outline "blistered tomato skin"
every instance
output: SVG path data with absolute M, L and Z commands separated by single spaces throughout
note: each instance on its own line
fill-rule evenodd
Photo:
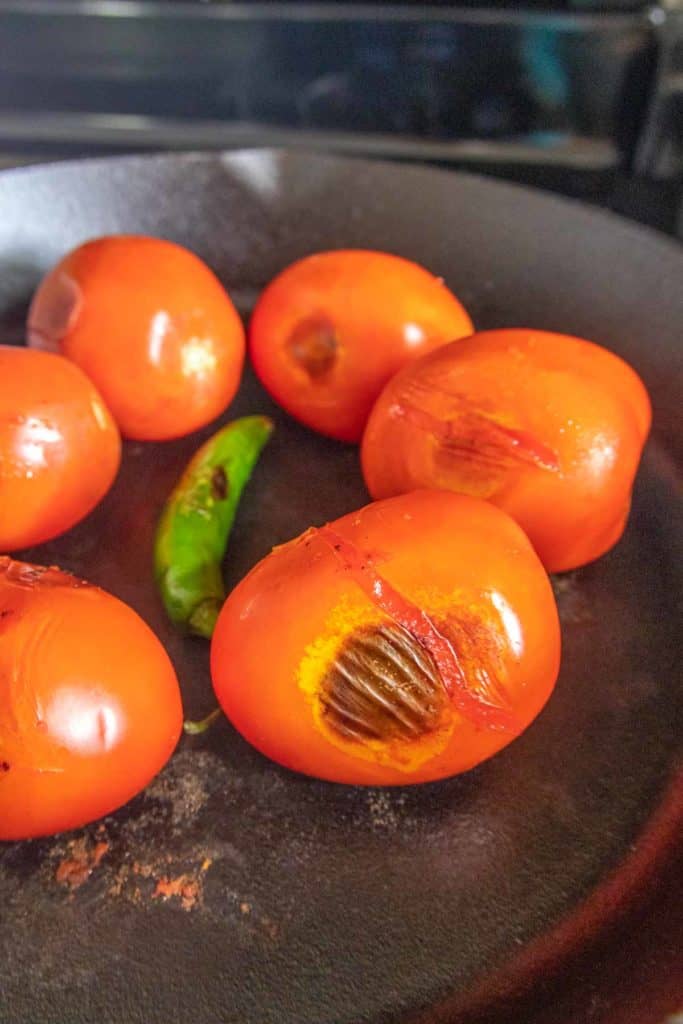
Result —
M 78 827 L 115 810 L 141 790 L 157 773 L 172 754 L 182 729 L 182 707 L 174 669 L 156 636 L 131 608 L 107 593 L 54 568 L 47 569 L 1 557 L 0 562 L 0 840 L 25 839 Z
M 361 450 L 364 479 L 373 498 L 384 498 L 422 487 L 442 488 L 486 499 L 503 509 L 523 527 L 548 571 L 565 571 L 595 560 L 619 540 L 628 517 L 632 487 L 651 422 L 650 402 L 645 387 L 633 369 L 612 352 L 583 339 L 540 331 L 510 329 L 482 332 L 430 354 L 400 372 L 385 388 L 370 415 Z
M 32 301 L 27 324 L 30 346 L 60 352 L 79 365 L 97 385 L 125 437 L 141 440 L 162 440 L 178 437 L 203 427 L 226 409 L 239 387 L 245 348 L 244 328 L 231 300 L 214 274 L 195 254 L 171 242 L 155 238 L 122 235 L 90 240 L 65 256 L 43 279 Z
M 407 362 L 436 347 L 472 333 L 473 327 L 467 312 L 441 280 L 413 262 L 386 253 L 358 250 L 342 250 L 311 255 L 293 264 L 280 273 L 263 292 L 254 310 L 249 329 L 251 359 L 262 383 L 290 414 L 318 432 L 343 441 L 359 442 L 372 404 L 388 379 Z
M 79 368 L 61 356 L 10 346 L 0 346 L 0 552 L 14 551 L 44 542 L 66 531 L 90 512 L 112 485 L 120 464 L 121 444 L 118 429 L 97 390 Z
M 212 640 L 211 665 L 214 688 L 223 710 L 244 737 L 271 759 L 305 774 L 337 782 L 376 785 L 403 785 L 445 778 L 471 768 L 507 745 L 532 722 L 551 694 L 559 669 L 560 637 L 556 607 L 548 578 L 524 534 L 508 516 L 485 502 L 444 492 L 421 491 L 373 504 L 273 550 L 231 593 L 220 615 Z

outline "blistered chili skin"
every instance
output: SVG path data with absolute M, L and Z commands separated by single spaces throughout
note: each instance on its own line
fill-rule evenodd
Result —
M 154 574 L 166 612 L 173 623 L 186 632 L 209 638 L 225 598 L 222 564 L 241 496 L 262 450 L 273 430 L 273 424 L 267 417 L 251 415 L 231 421 L 209 438 L 192 457 L 166 502 L 157 525 L 154 546 Z
M 511 742 L 536 716 L 552 691 L 559 664 L 559 625 L 549 580 L 524 535 L 508 517 L 483 502 L 442 492 L 417 492 L 374 504 L 279 547 L 253 569 L 229 597 L 218 620 L 212 644 L 212 675 L 219 702 L 235 726 L 265 754 L 289 767 L 333 781 L 400 785 L 443 778 L 467 769 Z

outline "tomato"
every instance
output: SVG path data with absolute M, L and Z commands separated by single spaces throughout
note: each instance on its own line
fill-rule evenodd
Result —
M 29 311 L 28 334 L 30 346 L 58 351 L 77 363 L 93 379 L 126 437 L 142 440 L 160 440 L 178 437 L 202 427 L 223 412 L 236 393 L 242 371 L 245 343 L 243 325 L 230 299 L 212 271 L 193 253 L 171 242 L 153 238 L 121 235 L 90 240 L 68 254 L 45 276 L 34 297 Z
M 380 252 L 348 250 L 320 253 L 301 260 L 288 267 L 265 289 L 258 301 L 250 323 L 250 352 L 257 374 L 270 393 L 291 415 L 319 432 L 344 441 L 359 441 L 373 402 L 388 379 L 407 362 L 436 347 L 471 333 L 473 328 L 467 312 L 442 281 L 411 261 Z
M 0 839 L 20 839 L 49 834 L 83 825 L 120 807 L 147 784 L 169 758 L 179 738 L 182 722 L 181 700 L 174 670 L 159 640 L 133 610 L 114 597 L 55 568 L 48 569 L 4 558 L 0 558 Z
M 86 515 L 100 500 L 112 484 L 119 466 L 121 446 L 118 429 L 96 389 L 79 368 L 60 356 L 9 346 L 0 346 L 0 539 L 0 551 L 11 551 L 41 543 L 67 530 Z
M 564 571 L 596 559 L 619 540 L 628 516 L 632 486 L 651 421 L 649 397 L 636 372 L 616 355 L 587 340 L 540 331 L 511 329 L 484 332 L 428 355 L 400 372 L 386 387 L 373 409 L 362 444 L 363 473 L 371 495 L 379 499 L 421 487 L 443 488 L 490 500 L 511 515 L 524 529 L 548 571 Z
M 215 691 L 223 710 L 240 732 L 264 754 L 290 768 L 328 780 L 358 784 L 407 784 L 443 778 L 470 768 L 508 744 L 535 718 L 552 692 L 559 668 L 560 638 L 557 611 L 548 578 L 523 532 L 507 515 L 483 501 L 439 491 L 422 491 L 371 504 L 273 550 L 234 590 L 223 607 L 212 639 L 211 668 Z

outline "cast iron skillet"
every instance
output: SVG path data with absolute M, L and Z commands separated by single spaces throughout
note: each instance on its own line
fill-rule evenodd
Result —
M 204 737 L 183 740 L 173 762 L 147 792 L 104 822 L 67 837 L 0 846 L 0 1020 L 9 1024 L 233 1024 L 399 1024 L 456 1021 L 659 1021 L 680 992 L 680 875 L 671 867 L 682 813 L 676 770 L 681 735 L 677 604 L 681 594 L 681 466 L 677 416 L 680 398 L 683 259 L 674 244 L 619 219 L 523 189 L 456 174 L 308 155 L 263 151 L 103 160 L 7 172 L 0 176 L 0 324 L 4 341 L 20 341 L 27 300 L 41 273 L 65 251 L 88 237 L 111 231 L 167 236 L 194 249 L 214 267 L 246 313 L 260 287 L 294 258 L 328 247 L 375 247 L 409 256 L 439 273 L 466 303 L 478 327 L 529 325 L 591 337 L 624 355 L 642 373 L 655 403 L 654 431 L 640 475 L 626 537 L 609 556 L 556 582 L 564 632 L 563 668 L 556 693 L 536 723 L 512 746 L 473 772 L 443 783 L 391 791 L 346 788 L 302 778 L 265 761 L 223 721 Z M 151 583 L 151 535 L 162 501 L 203 433 L 173 444 L 128 444 L 118 483 L 100 507 L 70 534 L 25 554 L 36 561 L 59 564 L 111 590 L 138 610 L 160 635 L 176 664 L 190 716 L 212 708 L 205 644 L 178 638 L 168 627 Z M 279 413 L 248 373 L 229 416 L 262 410 L 276 416 L 277 432 L 245 497 L 224 569 L 233 585 L 271 546 L 366 502 L 355 450 L 310 434 Z M 54 877 L 59 863 L 91 852 L 96 840 L 109 846 L 90 876 L 74 890 Z M 153 896 L 158 880 L 184 876 L 185 898 Z

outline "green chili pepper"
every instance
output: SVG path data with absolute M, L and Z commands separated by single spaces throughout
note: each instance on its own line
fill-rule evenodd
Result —
M 273 422 L 264 416 L 250 416 L 233 421 L 215 434 L 196 452 L 166 503 L 157 528 L 154 551 L 155 576 L 166 611 L 173 622 L 194 634 L 210 638 L 225 597 L 221 566 L 240 497 L 262 450 L 273 430 Z

